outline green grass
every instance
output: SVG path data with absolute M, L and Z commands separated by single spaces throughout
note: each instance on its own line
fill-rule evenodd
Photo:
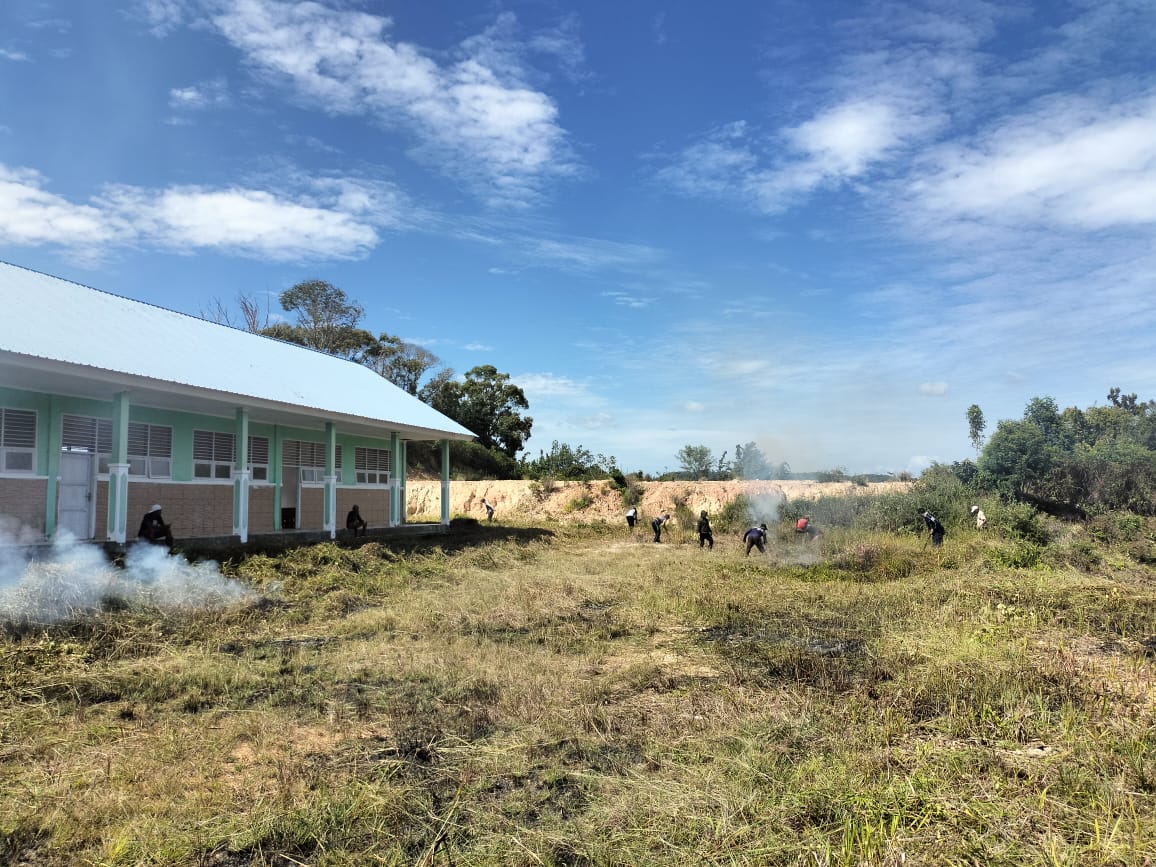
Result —
M 745 557 L 736 533 L 717 532 L 714 552 L 701 551 L 690 533 L 653 546 L 648 535 L 600 526 L 492 527 L 463 522 L 433 545 L 323 545 L 227 563 L 226 571 L 255 590 L 247 602 L 216 611 L 108 610 L 52 627 L 10 629 L 0 644 L 0 862 L 44 865 L 687 864 L 831 865 L 898 864 L 1152 865 L 1156 846 L 1156 585 L 1144 559 L 1146 531 L 1120 519 L 1100 532 L 1054 536 L 1034 557 L 1019 557 L 1019 539 L 955 530 L 941 552 L 911 534 L 829 529 L 818 543 L 775 537 L 766 557 Z

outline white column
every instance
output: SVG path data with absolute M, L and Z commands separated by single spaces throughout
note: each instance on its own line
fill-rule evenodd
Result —
M 450 445 L 449 440 L 442 440 L 440 444 L 441 450 L 441 523 L 445 526 L 450 525 L 450 464 L 449 453 Z
M 129 463 L 115 463 L 109 465 L 109 503 L 107 536 L 108 540 L 122 544 L 126 542 L 127 536 L 127 508 L 129 468 Z
M 324 529 L 328 531 L 331 539 L 336 539 L 336 503 L 337 475 L 328 475 L 324 477 L 324 487 L 326 522 Z
M 234 470 L 234 509 L 233 534 L 239 536 L 241 544 L 248 542 L 249 492 L 251 471 L 247 468 L 243 470 Z

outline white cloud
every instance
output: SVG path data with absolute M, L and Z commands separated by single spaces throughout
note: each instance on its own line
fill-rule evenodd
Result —
M 587 270 L 594 270 L 608 268 L 632 268 L 657 263 L 664 256 L 659 250 L 649 246 L 584 237 L 557 238 L 524 236 L 516 241 L 528 259 Z
M 184 0 L 140 0 L 137 4 L 140 16 L 151 31 L 158 36 L 163 36 L 173 31 L 182 24 L 186 16 L 186 8 L 189 4 Z
M 25 62 L 29 60 L 29 57 L 23 52 L 8 49 L 0 48 L 0 59 L 18 62 Z
M 947 394 L 949 390 L 948 384 L 942 381 L 922 382 L 918 388 L 919 393 L 928 396 L 942 396 Z
M 490 352 L 493 351 L 494 347 L 490 345 L 478 343 L 467 343 L 462 348 L 468 351 Z
M 686 412 L 695 413 L 701 413 L 706 411 L 706 405 L 697 401 L 688 401 L 683 404 L 683 408 Z
M 1047 100 L 1035 111 L 1006 119 L 971 144 L 946 144 L 927 155 L 922 173 L 911 180 L 909 188 L 912 200 L 930 220 L 980 221 L 1002 225 L 1049 225 L 1085 230 L 1156 223 L 1156 99 L 1150 97 L 1112 105 L 1083 98 L 1059 97 Z
M 74 203 L 44 190 L 45 178 L 34 170 L 9 168 L 0 164 L 0 237 L 7 243 L 22 245 L 37 245 L 47 243 L 58 243 L 85 249 L 114 242 L 132 234 L 131 227 L 122 224 L 102 208 Z
M 563 397 L 569 399 L 577 398 L 588 394 L 588 386 L 568 377 L 560 377 L 547 373 L 526 373 L 512 377 L 512 381 L 526 392 L 528 399 L 531 394 L 540 398 L 556 398 Z
M 574 172 L 557 108 L 548 95 L 529 87 L 521 70 L 518 47 L 507 41 L 513 16 L 505 14 L 492 29 L 463 42 L 454 61 L 441 65 L 415 45 L 390 40 L 391 19 L 360 12 L 331 9 L 313 3 L 283 4 L 262 0 L 243 0 L 222 6 L 212 20 L 226 38 L 242 51 L 255 67 L 290 81 L 302 97 L 333 113 L 370 115 L 386 126 L 405 125 L 416 137 L 415 155 L 438 164 L 445 172 L 462 178 L 489 202 L 522 205 L 534 200 L 547 181 Z
M 843 184 L 866 175 L 919 140 L 937 123 L 933 113 L 921 109 L 916 100 L 902 93 L 855 96 L 824 109 L 798 125 L 783 128 L 771 136 L 760 136 L 745 122 L 735 122 L 710 132 L 705 138 L 687 147 L 672 164 L 658 170 L 657 177 L 687 195 L 731 198 L 771 214 L 782 210 L 820 187 Z
M 67 248 L 89 260 L 116 246 L 151 246 L 178 252 L 211 249 L 246 257 L 279 261 L 362 257 L 379 242 L 377 228 L 395 222 L 398 200 L 389 198 L 389 190 L 350 179 L 322 179 L 293 193 L 237 187 L 222 189 L 187 186 L 156 190 L 127 186 L 108 187 L 87 203 L 75 203 L 46 190 L 46 178 L 31 170 L 0 167 L 0 238 L 7 243 L 30 246 L 52 244 Z
M 603 297 L 610 298 L 615 304 L 633 309 L 645 309 L 653 304 L 657 299 L 653 297 L 641 297 L 637 295 L 620 291 L 607 291 L 602 293 Z
M 332 258 L 351 258 L 363 255 L 377 243 L 378 235 L 372 227 L 341 211 L 288 200 L 266 191 L 242 189 L 208 190 L 196 187 L 178 187 L 154 193 L 130 189 L 114 189 L 107 198 L 116 210 L 127 215 L 157 244 L 174 250 L 211 248 L 240 255 L 279 261 L 295 261 L 317 257 Z
M 229 98 L 227 85 L 224 79 L 216 79 L 197 85 L 170 89 L 169 96 L 169 102 L 170 108 L 180 111 L 194 111 L 223 106 L 229 104 Z

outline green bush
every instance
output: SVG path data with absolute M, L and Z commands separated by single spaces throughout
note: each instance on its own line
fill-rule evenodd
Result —
M 1089 521 L 1088 531 L 1091 536 L 1102 543 L 1110 545 L 1115 544 L 1134 542 L 1144 537 L 1147 529 L 1147 522 L 1141 516 L 1127 512 L 1110 512 L 1096 516 Z
M 1006 568 L 1035 568 L 1041 564 L 1043 549 L 1033 542 L 1023 538 L 1016 538 L 1002 545 L 991 549 L 987 554 L 989 561 L 998 566 Z
M 644 487 L 637 481 L 632 479 L 626 481 L 625 486 L 621 488 L 621 495 L 624 506 L 628 507 L 637 507 L 641 502 L 644 492 Z
M 725 532 L 743 532 L 749 527 L 751 519 L 751 505 L 749 499 L 744 495 L 739 495 L 724 505 L 716 516 L 712 517 L 712 525 L 716 531 Z
M 1035 546 L 1040 547 L 1047 545 L 1051 535 L 1040 513 L 1029 504 L 1020 502 L 1004 502 L 996 505 L 988 515 L 988 528 L 994 528 L 1004 537 L 1028 542 Z

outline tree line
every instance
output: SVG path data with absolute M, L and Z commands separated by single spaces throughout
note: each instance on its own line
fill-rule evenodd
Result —
M 1052 397 L 1032 397 L 1020 419 L 1000 421 L 989 439 L 984 443 L 985 421 L 977 404 L 968 409 L 969 435 L 978 460 L 953 463 L 952 470 L 964 483 L 979 490 L 998 492 L 1008 499 L 1029 503 L 1046 512 L 1082 517 L 1122 509 L 1143 515 L 1156 515 L 1156 400 L 1144 401 L 1113 386 L 1107 394 L 1108 405 L 1062 409 Z
M 523 390 L 510 381 L 510 376 L 491 365 L 475 366 L 460 378 L 433 353 L 423 347 L 386 332 L 376 335 L 360 326 L 366 311 L 341 289 L 323 280 L 306 280 L 280 293 L 277 299 L 284 313 L 294 316 L 294 321 L 274 321 L 269 308 L 250 295 L 238 295 L 234 309 L 218 299 L 202 315 L 216 322 L 313 349 L 365 365 L 410 394 L 422 400 L 475 434 L 478 442 L 451 442 L 451 459 L 456 466 L 474 474 L 517 478 L 520 469 L 516 457 L 531 434 L 533 419 L 525 413 L 530 407 Z M 435 471 L 440 464 L 433 443 L 411 443 L 408 455 L 413 465 Z

